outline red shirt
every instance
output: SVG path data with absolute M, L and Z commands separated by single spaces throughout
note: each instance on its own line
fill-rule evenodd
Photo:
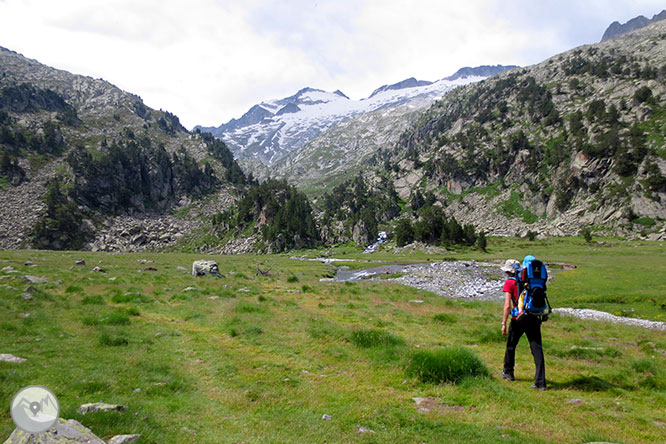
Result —
M 505 281 L 503 288 L 503 292 L 507 292 L 511 294 L 512 301 L 514 306 L 517 306 L 518 298 L 518 291 L 517 282 L 514 278 L 510 278 Z

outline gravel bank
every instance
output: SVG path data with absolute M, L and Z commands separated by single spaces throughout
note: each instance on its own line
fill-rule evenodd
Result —
M 503 299 L 502 291 L 503 279 L 503 274 L 495 264 L 472 261 L 451 261 L 426 264 L 404 266 L 401 271 L 407 275 L 387 280 L 398 282 L 419 289 L 429 291 L 441 296 L 458 299 L 493 300 L 499 301 Z

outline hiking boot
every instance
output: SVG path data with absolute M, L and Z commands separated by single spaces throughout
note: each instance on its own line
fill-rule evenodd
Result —
M 507 372 L 504 370 L 500 370 L 500 374 L 503 378 L 508 380 L 511 381 L 516 381 L 512 372 Z
M 541 391 L 546 391 L 547 389 L 547 387 L 545 386 L 538 386 L 534 384 L 529 388 L 535 389 Z

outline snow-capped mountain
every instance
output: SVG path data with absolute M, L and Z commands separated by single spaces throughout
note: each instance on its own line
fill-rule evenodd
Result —
M 292 96 L 281 99 L 266 101 L 254 106 L 239 119 L 233 119 L 217 128 L 199 128 L 204 131 L 208 131 L 225 142 L 237 158 L 258 161 L 265 165 L 270 166 L 333 127 L 353 117 L 383 108 L 400 105 L 417 98 L 438 98 L 455 87 L 480 80 L 490 75 L 487 68 L 491 68 L 492 75 L 515 67 L 499 66 L 487 67 L 477 75 L 474 68 L 467 68 L 463 75 L 458 75 L 462 70 L 448 78 L 433 82 L 418 80 L 411 78 L 395 84 L 383 86 L 377 89 L 367 99 L 353 100 L 340 91 L 331 92 L 310 88 L 302 89 Z

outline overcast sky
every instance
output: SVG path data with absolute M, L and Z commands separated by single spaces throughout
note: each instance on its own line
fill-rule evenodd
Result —
M 63 0 L 0 0 L 0 45 L 53 67 L 110 81 L 124 90 L 140 95 L 148 106 L 174 112 L 188 129 L 196 125 L 217 126 L 239 116 L 259 101 L 287 96 L 306 86 L 332 91 L 339 89 L 355 100 L 368 96 L 375 88 L 411 77 L 433 81 L 451 74 L 461 67 L 488 64 L 530 65 L 582 44 L 598 42 L 607 26 L 616 19 L 623 23 L 640 14 L 650 18 L 666 6 L 662 0 L 562 0 L 558 1 L 516 0 Z

